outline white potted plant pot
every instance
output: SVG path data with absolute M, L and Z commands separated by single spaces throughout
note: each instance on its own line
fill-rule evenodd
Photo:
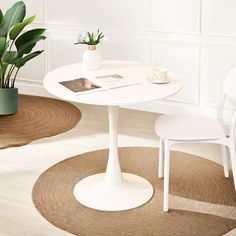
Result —
M 100 68 L 102 63 L 102 58 L 101 53 L 97 50 L 96 45 L 88 45 L 88 47 L 84 53 L 83 54 L 82 63 L 83 61 L 83 67 L 88 70 L 96 70 Z

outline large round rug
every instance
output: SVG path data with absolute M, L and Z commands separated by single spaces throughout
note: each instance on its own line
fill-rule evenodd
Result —
M 54 225 L 66 231 L 76 235 L 85 236 L 160 236 L 174 236 L 178 235 L 185 236 L 211 236 L 222 235 L 236 226 L 236 221 L 212 215 L 188 211 L 178 210 L 172 208 L 170 212 L 166 213 L 162 212 L 162 197 L 163 181 L 157 178 L 158 148 L 120 148 L 119 152 L 122 170 L 128 172 L 140 175 L 150 181 L 155 189 L 155 193 L 152 199 L 144 205 L 131 210 L 116 212 L 107 212 L 94 210 L 86 207 L 77 202 L 73 195 L 73 190 L 76 183 L 80 180 L 87 176 L 105 171 L 107 159 L 108 150 L 101 150 L 87 153 L 67 159 L 51 167 L 40 176 L 34 186 L 32 196 L 35 206 L 42 215 L 45 218 Z M 172 152 L 170 175 L 170 193 L 187 198 L 226 205 L 236 205 L 236 199 L 232 179 L 225 179 L 223 176 L 222 166 L 208 160 L 188 154 L 179 152 Z
M 81 117 L 81 114 L 78 108 L 71 104 L 70 103 L 55 99 L 43 97 L 24 95 L 19 95 L 19 110 L 17 114 L 8 116 L 0 116 L 0 149 L 10 147 L 21 146 L 29 143 L 40 138 L 47 137 L 62 133 L 73 128 L 79 121 Z

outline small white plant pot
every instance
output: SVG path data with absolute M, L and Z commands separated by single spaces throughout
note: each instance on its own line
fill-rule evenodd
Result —
M 83 54 L 82 61 L 84 69 L 91 70 L 96 70 L 100 68 L 102 63 L 102 57 L 100 52 L 96 49 L 96 45 L 88 45 L 88 47 L 84 53 Z

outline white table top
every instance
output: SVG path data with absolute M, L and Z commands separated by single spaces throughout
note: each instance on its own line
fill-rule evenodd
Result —
M 118 106 L 131 105 L 153 101 L 168 97 L 178 92 L 183 86 L 183 81 L 169 71 L 167 76 L 171 78 L 171 82 L 164 84 L 151 84 L 146 78 L 151 75 L 153 69 L 158 67 L 158 66 L 126 61 L 104 61 L 101 69 L 93 71 L 88 71 L 84 70 L 81 63 L 66 66 L 55 69 L 46 75 L 44 79 L 44 85 L 48 92 L 60 98 L 70 101 L 81 103 L 97 105 Z M 140 84 L 120 88 L 110 89 L 84 94 L 77 95 L 58 83 L 63 81 L 92 76 L 106 75 L 108 74 L 120 74 L 126 78 L 139 82 Z

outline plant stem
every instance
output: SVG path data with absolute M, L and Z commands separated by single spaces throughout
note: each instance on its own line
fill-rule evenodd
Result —
M 11 88 L 14 88 L 16 78 L 20 68 L 18 68 L 16 72 L 13 80 L 12 79 L 12 83 Z
M 10 83 L 10 79 L 13 72 L 15 68 L 14 64 L 13 66 L 12 64 L 8 72 L 8 74 L 6 78 L 5 87 L 8 88 L 9 88 Z
M 11 52 L 12 47 L 15 41 L 16 40 L 12 40 L 12 42 L 9 49 L 9 52 Z
M 3 83 L 4 79 L 3 81 L 4 76 L 1 71 L 0 82 L 0 88 L 3 88 Z M 3 68 L 3 64 L 0 58 L 0 68 L 4 69 Z

